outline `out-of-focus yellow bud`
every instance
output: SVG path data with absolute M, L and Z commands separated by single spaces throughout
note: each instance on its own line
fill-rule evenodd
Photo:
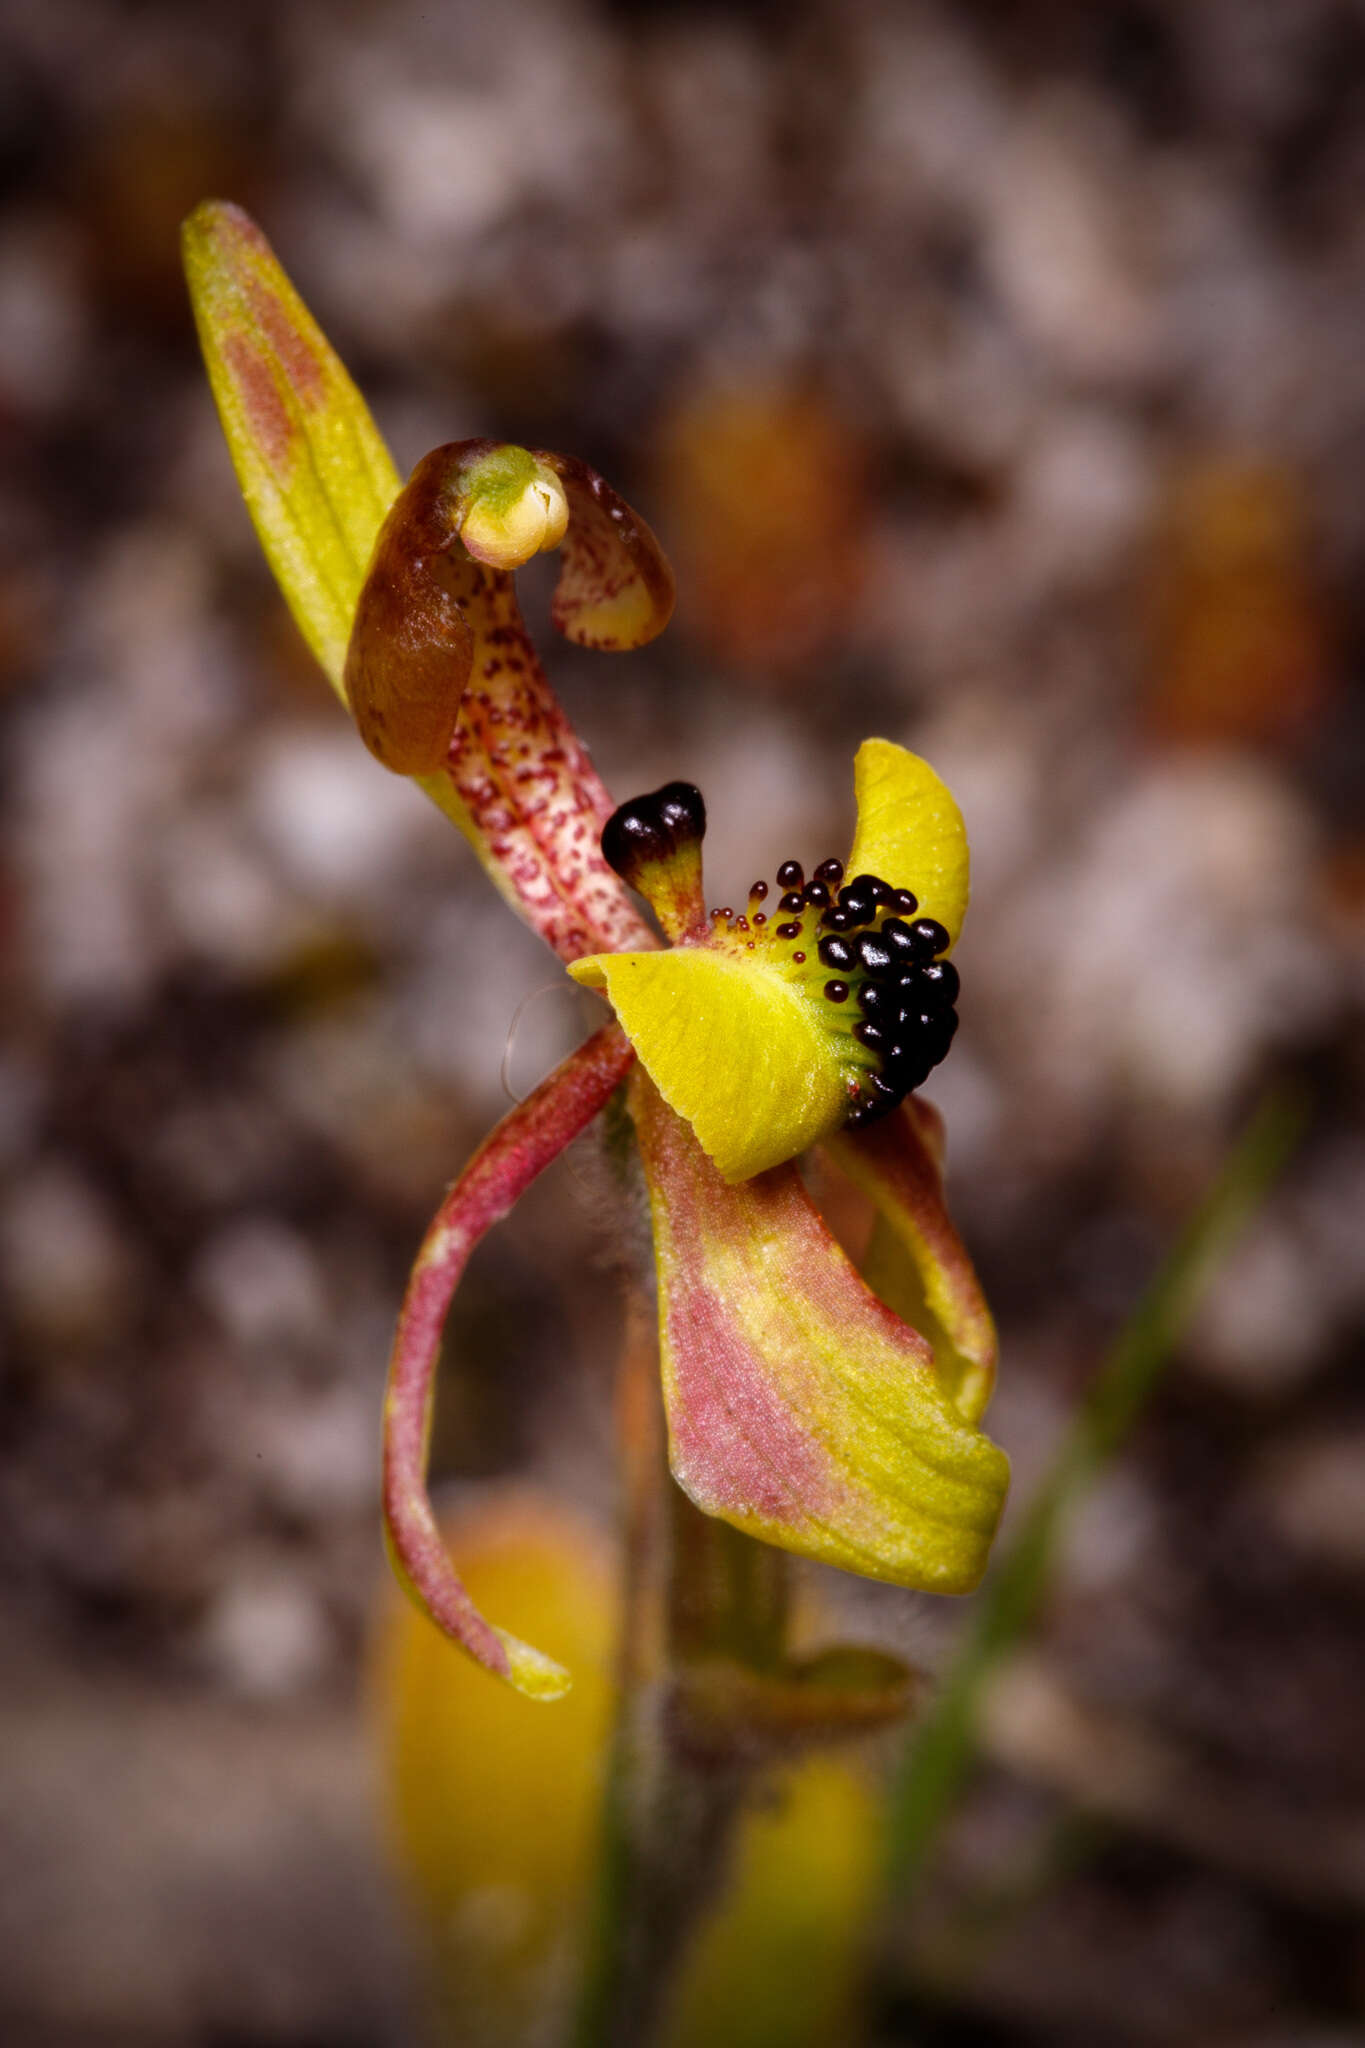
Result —
M 847 2048 L 859 2038 L 857 1987 L 864 1932 L 877 1890 L 879 1837 L 876 1804 L 867 1782 L 847 1765 L 821 1754 L 785 1771 L 767 1800 L 748 1812 L 737 1840 L 733 1879 L 720 1907 L 702 1928 L 675 1995 L 664 2048 Z
M 370 1676 L 390 1837 L 422 1934 L 437 2002 L 434 2020 L 442 2048 L 517 2048 L 561 2032 L 578 1987 L 596 1886 L 601 1804 L 614 1693 L 612 1654 L 619 1613 L 618 1587 L 605 1547 L 591 1524 L 545 1494 L 520 1488 L 483 1497 L 448 1520 L 443 1531 L 460 1553 L 468 1590 L 573 1665 L 576 1684 L 552 1713 L 516 1694 L 451 1647 L 410 1604 L 393 1595 L 374 1634 Z M 859 1945 L 877 1882 L 877 1814 L 872 1789 L 857 1772 L 825 1751 L 756 1781 L 751 1804 L 739 1823 L 728 1880 L 683 1961 L 668 2007 L 665 2048 L 844 2048 L 852 2039 Z
M 451 1518 L 444 1531 L 460 1556 L 466 1587 L 480 1607 L 501 1613 L 574 1670 L 575 1687 L 552 1711 L 515 1693 L 451 1646 L 410 1603 L 395 1595 L 374 1638 L 372 1683 L 390 1835 L 432 1959 L 444 2042 L 494 2048 L 540 2038 L 546 2015 L 567 2004 L 576 1985 L 585 1916 L 591 1901 L 604 1762 L 612 1697 L 611 1663 L 617 1603 L 609 1555 L 591 1525 L 545 1495 L 521 1489 L 485 1498 Z

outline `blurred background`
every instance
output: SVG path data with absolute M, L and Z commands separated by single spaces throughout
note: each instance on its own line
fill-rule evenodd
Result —
M 317 5 L 7 0 L 0 12 L 0 714 L 4 722 L 0 1096 L 0 2032 L 18 2048 L 290 2048 L 409 2040 L 415 1965 L 385 1852 L 365 1652 L 382 1594 L 375 1445 L 381 1370 L 407 1264 L 439 1192 L 491 1121 L 581 1033 L 590 1012 L 496 902 L 457 835 L 358 746 L 276 597 L 233 485 L 177 272 L 177 222 L 207 194 L 249 206 L 368 396 L 404 469 L 438 441 L 488 433 L 583 455 L 640 506 L 679 569 L 678 620 L 660 645 L 619 659 L 548 645 L 547 666 L 620 798 L 683 775 L 707 793 L 710 900 L 847 847 L 855 743 L 875 731 L 929 755 L 965 807 L 976 856 L 958 1045 L 929 1090 L 948 1116 L 953 1204 L 1002 1323 L 1004 1373 L 991 1421 L 1025 1499 L 1100 1356 L 1259 1093 L 1280 1075 L 1306 1088 L 1311 1123 L 1295 1163 L 1215 1287 L 1171 1377 L 1072 1530 L 1043 1621 L 993 1691 L 982 1762 L 869 2014 L 873 2041 L 1346 2047 L 1365 2041 L 1365 1398 L 1356 1366 L 1365 1314 L 1364 812 L 1365 8 L 1358 0 L 799 0 L 781 7 L 456 0 Z M 481 1253 L 453 1314 L 436 1465 L 475 1506 L 509 1474 L 531 1475 L 610 1528 L 613 1220 L 589 1161 L 567 1160 Z M 855 1585 L 841 1593 L 861 1632 L 932 1666 L 948 1655 L 963 1607 Z

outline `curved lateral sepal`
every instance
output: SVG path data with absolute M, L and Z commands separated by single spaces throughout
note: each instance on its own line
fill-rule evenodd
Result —
M 410 1278 L 395 1337 L 384 1404 L 383 1507 L 386 1544 L 400 1584 L 445 1634 L 486 1668 L 532 1698 L 553 1700 L 569 1688 L 569 1675 L 551 1659 L 485 1619 L 471 1601 L 445 1549 L 427 1489 L 428 1442 L 442 1332 L 448 1307 L 474 1246 L 493 1224 L 505 1216 L 523 1191 L 600 1110 L 631 1067 L 635 1054 L 618 1027 L 609 1025 L 572 1054 L 490 1135 L 445 1197 L 429 1229 Z

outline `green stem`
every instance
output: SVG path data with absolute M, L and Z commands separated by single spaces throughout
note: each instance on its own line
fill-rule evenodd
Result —
M 671 1488 L 673 1554 L 669 1590 L 669 1641 L 676 1659 L 727 1656 L 755 1671 L 776 1671 L 782 1663 L 787 1645 L 790 1573 L 787 1555 L 699 1512 L 676 1487 Z
M 615 2037 L 615 2015 L 621 2004 L 621 1989 L 628 1975 L 630 1902 L 635 1878 L 635 1830 L 631 1819 L 638 1768 L 635 1757 L 636 1736 L 623 1702 L 612 1734 L 603 1799 L 595 1893 L 587 1936 L 583 1977 L 568 2039 L 573 2048 L 598 2048 Z
M 641 1784 L 645 1773 L 643 1701 L 661 1660 L 662 1555 L 662 1431 L 652 1307 L 643 1289 L 628 1281 L 624 1338 L 617 1393 L 618 1433 L 622 1451 L 623 1612 L 617 1659 L 618 1701 L 606 1763 L 595 1896 L 587 1937 L 583 1976 L 570 2039 L 573 2048 L 597 2048 L 608 2039 L 628 1968 L 631 1899 L 637 1873 L 637 1813 L 642 1803 Z
M 1205 1199 L 1098 1371 L 1084 1405 L 1064 1438 L 1010 1548 L 991 1573 L 964 1639 L 930 1710 L 911 1737 L 892 1786 L 887 1813 L 887 1875 L 892 1897 L 905 1897 L 915 1888 L 964 1784 L 975 1753 L 979 1717 L 987 1679 L 1028 1626 L 1042 1599 L 1062 1528 L 1078 1499 L 1140 1415 L 1216 1268 L 1281 1171 L 1302 1129 L 1305 1113 L 1299 1101 L 1280 1091 L 1263 1100 Z

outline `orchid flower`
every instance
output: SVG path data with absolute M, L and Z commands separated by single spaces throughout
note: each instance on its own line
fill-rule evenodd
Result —
M 442 1324 L 473 1245 L 623 1085 L 650 1192 L 671 1470 L 699 1507 L 770 1543 L 876 1579 L 947 1593 L 971 1591 L 983 1571 L 1009 1479 L 1006 1458 L 977 1427 L 994 1379 L 995 1337 L 989 1313 L 942 1198 L 942 1122 L 916 1091 L 952 1042 L 958 974 L 948 957 L 967 905 L 968 847 L 958 806 L 928 764 L 884 739 L 865 742 L 855 765 L 857 825 L 848 863 L 782 864 L 739 913 L 703 909 L 700 792 L 679 783 L 615 810 L 543 675 L 517 610 L 512 572 L 542 549 L 563 549 L 553 622 L 582 645 L 623 650 L 653 638 L 670 616 L 673 578 L 649 527 L 578 460 L 479 440 L 448 444 L 401 481 L 360 396 L 255 225 L 235 207 L 208 201 L 185 224 L 186 261 L 206 363 L 243 492 L 286 600 L 368 747 L 389 770 L 410 775 L 467 836 L 501 894 L 616 1014 L 495 1128 L 447 1194 L 422 1244 L 399 1318 L 385 1405 L 383 1496 L 387 1543 L 399 1578 L 433 1620 L 475 1659 L 534 1698 L 556 1697 L 570 1682 L 560 1666 L 479 1614 L 449 1559 L 427 1494 L 427 1444 Z M 815 1143 L 872 1201 L 887 1276 L 874 1294 L 822 1219 L 795 1162 Z M 632 891 L 646 899 L 668 943 L 662 946 Z

